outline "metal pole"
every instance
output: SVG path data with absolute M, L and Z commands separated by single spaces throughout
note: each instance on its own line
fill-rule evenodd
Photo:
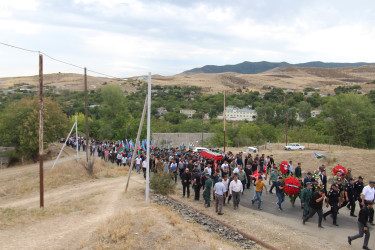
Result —
M 224 89 L 224 110 L 223 114 L 224 124 L 224 154 L 226 150 L 226 92 Z
M 67 138 L 64 143 L 62 148 L 59 153 L 51 169 L 54 169 L 55 165 L 57 162 L 63 150 L 66 145 L 67 142 L 70 137 L 70 133 L 71 134 L 73 130 L 76 125 L 76 123 L 72 126 L 71 130 L 68 135 Z M 77 147 L 78 149 L 78 146 Z
M 75 120 L 76 132 L 76 146 L 77 158 L 77 162 L 79 161 L 79 157 L 78 144 L 78 127 L 77 116 L 75 116 Z
M 88 117 L 88 101 L 87 84 L 87 71 L 85 66 L 84 71 L 84 78 L 85 96 L 85 114 L 86 132 L 86 160 L 88 164 L 89 156 L 88 148 L 89 144 L 89 134 Z
M 133 167 L 136 153 L 137 147 L 139 140 L 141 132 L 143 125 L 143 123 L 147 107 L 147 101 L 148 97 L 146 95 L 144 106 L 140 123 L 140 126 L 139 126 L 136 140 L 134 148 L 132 157 L 129 171 L 126 185 L 125 192 L 127 192 L 128 187 L 130 179 L 131 172 Z
M 151 150 L 150 143 L 150 134 L 151 114 L 151 72 L 149 72 L 148 79 L 148 88 L 147 115 L 147 149 L 146 158 L 147 162 L 146 175 L 146 194 L 145 192 L 146 198 L 146 205 L 150 204 L 149 203 L 149 179 L 150 171 L 149 173 L 150 167 L 150 148 Z
M 202 137 L 201 140 L 202 140 L 201 143 L 202 147 L 204 147 L 204 143 L 203 132 L 203 123 L 204 113 L 202 113 L 202 118 L 201 131 L 202 129 L 201 136 Z
M 44 209 L 44 181 L 43 170 L 43 153 L 44 155 L 43 148 L 43 55 L 39 53 L 39 162 L 40 182 L 40 207 Z

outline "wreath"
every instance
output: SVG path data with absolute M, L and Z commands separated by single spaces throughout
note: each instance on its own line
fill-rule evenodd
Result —
M 280 165 L 280 170 L 282 173 L 283 174 L 287 174 L 289 170 L 289 167 L 287 161 L 282 161 Z

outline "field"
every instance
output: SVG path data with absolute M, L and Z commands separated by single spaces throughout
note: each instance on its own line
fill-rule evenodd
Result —
M 282 88 L 291 91 L 302 91 L 306 88 L 319 88 L 321 94 L 334 94 L 334 88 L 339 86 L 360 85 L 362 88 L 361 93 L 367 93 L 375 88 L 375 84 L 365 84 L 375 80 L 375 66 L 363 66 L 359 67 L 351 67 L 327 69 L 321 68 L 303 68 L 295 67 L 274 69 L 263 73 L 255 74 L 219 73 L 221 74 L 180 74 L 172 76 L 168 76 L 152 75 L 152 85 L 169 86 L 194 86 L 201 87 L 206 94 L 222 92 L 225 90 L 229 93 L 235 93 L 239 87 L 242 92 L 251 91 L 258 91 L 262 93 L 266 91 L 263 87 L 265 86 Z M 83 76 L 79 74 L 73 74 L 59 73 L 57 74 L 46 74 L 44 77 L 44 82 L 46 86 L 54 87 L 58 90 L 83 90 Z M 135 91 L 141 81 L 145 82 L 144 78 L 132 77 L 125 79 L 113 79 L 98 77 L 88 76 L 88 86 L 90 90 L 98 89 L 108 84 L 118 85 L 128 92 Z M 0 89 L 6 89 L 27 88 L 27 86 L 15 86 L 15 84 L 26 83 L 34 87 L 38 85 L 38 76 L 26 76 L 24 77 L 0 78 Z
M 80 163 L 76 163 L 74 151 L 64 157 L 54 170 L 50 170 L 53 161 L 45 162 L 45 209 L 39 209 L 38 163 L 4 169 L 0 170 L 0 249 L 74 249 L 78 248 L 91 249 L 193 249 L 234 249 L 239 247 L 220 238 L 215 234 L 207 232 L 204 227 L 187 221 L 167 207 L 158 205 L 152 202 L 149 206 L 145 206 L 145 182 L 142 175 L 133 173 L 128 192 L 124 193 L 126 178 L 128 167 L 116 167 L 97 158 L 93 177 L 88 175 Z M 261 239 L 281 249 L 305 249 L 306 240 L 313 242 L 318 240 L 329 249 L 344 249 L 348 246 L 338 237 L 341 235 L 329 228 L 320 238 L 320 232 L 315 229 L 314 222 L 300 230 L 294 230 L 302 225 L 298 218 L 290 218 L 266 212 L 261 212 L 241 206 L 240 210 L 234 212 L 228 205 L 224 210 L 224 215 L 220 219 Z M 332 178 L 331 168 L 337 164 L 353 168 L 353 176 L 365 175 L 365 183 L 375 177 L 372 164 L 375 160 L 375 151 L 336 146 L 305 144 L 309 149 L 302 151 L 284 151 L 281 144 L 271 144 L 270 150 L 260 150 L 266 155 L 273 154 L 276 162 L 283 160 L 293 160 L 294 164 L 301 162 L 304 173 L 315 170 L 322 163 L 328 164 L 328 176 Z M 178 185 L 175 198 L 217 217 L 213 209 L 204 209 L 203 203 L 181 198 L 181 187 Z M 328 160 L 316 160 L 313 156 L 312 151 L 328 155 Z M 338 232 L 350 233 L 357 228 L 343 224 L 344 228 L 340 228 Z M 244 151 L 246 148 L 227 148 L 234 152 Z M 329 243 L 328 237 L 332 237 L 333 242 Z M 348 212 L 342 212 L 341 219 Z M 256 249 L 262 248 L 257 245 Z

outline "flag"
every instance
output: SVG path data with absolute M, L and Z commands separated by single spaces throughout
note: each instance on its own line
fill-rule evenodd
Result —
M 118 152 L 122 152 L 123 150 L 123 143 L 121 142 L 119 142 L 119 145 Z
M 166 138 L 165 143 L 170 144 L 170 141 L 167 139 Z
M 194 144 L 192 143 L 189 144 L 189 149 L 195 150 L 194 149 Z
M 322 154 L 318 154 L 314 152 L 313 151 L 314 156 L 318 159 L 324 158 L 327 159 L 327 156 Z
M 181 143 L 180 146 L 181 150 L 184 150 L 185 146 L 184 143 Z

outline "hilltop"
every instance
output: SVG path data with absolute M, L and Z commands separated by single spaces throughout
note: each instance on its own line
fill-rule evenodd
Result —
M 152 75 L 152 84 L 162 86 L 196 86 L 202 88 L 203 92 L 208 94 L 222 92 L 226 90 L 229 92 L 235 92 L 241 89 L 241 92 L 254 91 L 264 92 L 271 88 L 276 87 L 284 89 L 288 91 L 302 91 L 306 88 L 319 88 L 321 94 L 334 94 L 334 89 L 339 86 L 361 85 L 361 93 L 367 93 L 375 88 L 375 65 L 365 65 L 361 66 L 330 68 L 306 67 L 277 67 L 261 73 L 253 74 L 245 74 L 229 72 L 221 73 L 200 73 L 188 74 L 184 73 L 172 76 Z M 61 90 L 67 89 L 80 91 L 83 90 L 83 75 L 66 73 L 44 74 L 44 85 L 52 87 Z M 146 82 L 146 77 L 140 77 L 136 76 L 125 79 L 116 79 L 88 76 L 88 89 L 93 90 L 98 89 L 106 85 L 119 85 L 123 89 L 129 92 L 135 91 L 142 83 Z M 16 77 L 0 78 L 0 90 L 27 88 L 32 89 L 38 86 L 38 76 L 26 76 L 24 77 Z

